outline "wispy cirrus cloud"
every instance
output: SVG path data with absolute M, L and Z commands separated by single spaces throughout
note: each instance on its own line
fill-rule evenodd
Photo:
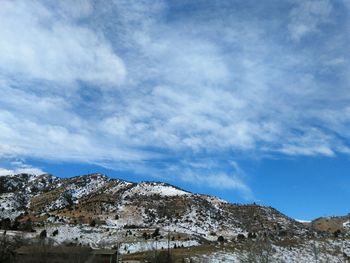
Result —
M 331 14 L 333 10 L 332 2 L 328 0 L 319 0 L 315 1 L 299 1 L 293 2 L 294 5 L 290 13 L 290 22 L 288 26 L 288 30 L 292 39 L 298 41 L 303 37 L 313 33 L 320 33 L 322 25 L 333 22 L 332 19 Z
M 51 81 L 59 83 L 61 87 L 76 81 L 85 81 L 104 85 L 103 87 L 113 84 L 115 85 L 123 81 L 126 74 L 125 67 L 122 60 L 113 52 L 112 48 L 102 35 L 98 35 L 88 28 L 75 24 L 76 21 L 68 20 L 61 13 L 51 10 L 38 1 L 34 1 L 30 3 L 23 1 L 3 1 L 1 5 L 0 16 L 0 33 L 2 40 L 0 43 L 0 65 L 3 76 L 12 77 L 15 73 L 17 77 L 27 80 L 36 80 Z M 55 88 L 54 84 L 51 88 Z
M 205 157 L 215 160 L 217 155 L 226 155 L 228 160 L 253 156 L 332 156 L 348 152 L 350 114 L 347 114 L 350 100 L 347 55 L 349 50 L 346 35 L 346 16 L 342 9 L 344 3 L 321 0 L 278 3 L 268 1 L 264 3 L 218 3 L 177 1 L 173 3 L 158 0 L 150 6 L 147 2 L 113 1 L 76 1 L 71 9 L 71 1 L 33 1 L 4 1 L 0 13 L 0 103 L 0 157 L 14 156 L 93 163 L 121 169 L 121 163 L 128 169 L 146 173 L 163 174 L 151 164 L 155 160 L 165 163 L 171 157 L 170 164 L 160 168 L 168 173 L 168 167 L 174 165 L 180 167 L 172 176 L 195 183 L 220 178 L 213 185 L 218 188 L 225 186 L 249 195 L 249 188 L 241 177 L 235 177 L 236 172 L 222 171 L 215 173 L 197 169 L 183 160 Z
M 215 161 L 205 160 L 201 160 L 201 163 L 193 162 L 185 162 L 183 167 L 179 171 L 179 166 L 175 167 L 169 167 L 170 173 L 176 173 L 181 180 L 198 186 L 217 189 L 222 190 L 234 190 L 241 194 L 246 200 L 254 200 L 254 195 L 252 191 L 248 185 L 244 182 L 245 178 L 245 174 L 240 167 L 237 162 L 232 161 L 226 165 L 230 168 L 227 170 L 222 167 L 223 163 L 219 163 Z

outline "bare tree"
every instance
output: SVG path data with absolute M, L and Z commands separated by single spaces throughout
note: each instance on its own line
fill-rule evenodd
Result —
M 23 246 L 23 241 L 20 237 L 14 236 L 16 237 L 10 237 L 6 235 L 6 230 L 0 237 L 0 262 L 14 262 L 15 250 L 21 246 L 22 244 Z
M 317 246 L 315 242 L 313 243 L 312 244 L 312 251 L 314 256 L 315 262 L 316 263 L 320 262 L 319 261 L 319 256 L 320 252 L 318 247 Z
M 269 263 L 273 252 L 273 248 L 271 240 L 267 237 L 263 236 L 259 237 L 255 238 L 257 239 L 250 239 L 246 241 L 247 254 L 246 257 L 242 258 L 241 261 L 247 263 Z

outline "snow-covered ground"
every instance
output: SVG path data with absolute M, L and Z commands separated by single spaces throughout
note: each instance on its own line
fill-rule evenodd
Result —
M 143 235 L 144 232 L 149 232 L 149 229 L 123 229 L 116 227 L 93 227 L 86 225 L 50 224 L 44 228 L 37 230 L 37 235 L 44 229 L 46 229 L 48 237 L 53 240 L 55 244 L 70 243 L 72 242 L 78 244 L 86 245 L 95 248 L 115 248 L 119 243 L 120 253 L 132 253 L 151 250 L 159 249 L 168 247 L 168 242 L 166 237 L 157 240 L 153 239 L 144 240 Z M 199 244 L 198 240 L 192 239 L 190 240 L 185 239 L 170 241 L 169 245 L 171 248 L 175 247 L 187 247 L 200 245 Z M 58 234 L 54 236 L 53 234 L 57 229 Z M 159 232 L 165 236 L 166 236 L 166 232 Z
M 89 178 L 89 180 L 85 180 L 83 186 L 79 185 L 79 181 L 76 183 L 70 184 L 67 188 L 67 189 L 71 194 L 73 199 L 78 199 L 84 196 L 86 196 L 93 192 L 97 191 L 106 184 L 106 182 L 102 176 L 101 177 L 93 178 Z
M 301 223 L 311 223 L 311 221 L 309 220 L 295 219 L 297 221 Z
M 231 251 L 225 251 L 223 247 L 223 251 L 205 255 L 192 257 L 191 260 L 196 263 L 202 262 L 213 263 L 230 262 L 234 263 L 249 262 L 259 262 L 282 263 L 306 263 L 310 262 L 341 263 L 346 263 L 350 260 L 345 258 L 343 252 L 348 255 L 350 251 L 350 240 L 345 240 L 339 241 L 330 240 L 322 242 L 316 241 L 307 241 L 296 247 L 282 247 L 273 245 L 271 248 L 271 254 L 267 256 L 258 257 L 263 254 L 258 252 L 260 251 L 253 252 L 237 250 Z M 263 259 L 268 261 L 261 260 Z
M 151 229 L 121 229 L 116 226 L 112 227 L 101 226 L 97 227 L 93 227 L 86 225 L 48 224 L 45 228 L 37 229 L 37 233 L 25 233 L 17 231 L 7 231 L 6 235 L 13 236 L 18 235 L 33 240 L 39 236 L 41 230 L 46 229 L 48 237 L 57 245 L 67 243 L 73 243 L 91 246 L 93 248 L 115 248 L 119 246 L 119 253 L 124 254 L 146 251 L 151 251 L 167 249 L 168 244 L 170 248 L 179 247 L 195 247 L 200 245 L 200 241 L 194 238 L 189 239 L 184 236 L 178 239 L 167 241 L 167 230 L 161 230 L 160 234 L 163 236 L 156 239 L 149 239 L 145 240 L 142 236 L 144 232 L 150 233 Z M 192 262 L 206 262 L 210 263 L 229 262 L 253 262 L 248 260 L 256 259 L 255 262 L 264 262 L 256 258 L 269 251 L 268 262 L 275 263 L 299 263 L 312 262 L 342 263 L 350 262 L 345 260 L 344 255 L 350 255 L 350 239 L 329 239 L 321 241 L 313 240 L 301 241 L 297 244 L 290 246 L 284 246 L 270 245 L 267 249 L 259 251 L 252 246 L 243 244 L 243 249 L 229 243 L 221 246 L 213 244 L 218 252 L 207 254 L 201 254 L 191 257 Z M 0 235 L 4 235 L 4 231 L 0 231 Z M 57 235 L 53 235 L 56 230 L 58 231 Z M 172 231 L 173 236 L 178 235 Z
M 160 241 L 144 241 L 125 243 L 121 243 L 120 249 L 120 253 L 124 254 L 129 253 L 133 253 L 145 251 L 150 251 L 167 249 L 168 245 L 168 241 L 166 240 L 162 240 Z M 198 246 L 199 242 L 196 240 L 191 240 L 187 241 L 185 240 L 183 241 L 169 241 L 169 246 L 170 248 L 179 247 L 189 247 Z
M 156 183 L 152 183 L 146 182 L 148 183 L 140 183 L 126 192 L 126 194 L 131 195 L 137 194 L 142 195 L 151 195 L 156 194 L 162 196 L 168 196 L 185 195 L 189 194 L 189 193 L 171 186 L 169 185 L 162 184 Z
M 20 205 L 17 200 L 16 198 L 16 194 L 14 193 L 5 193 L 1 195 L 0 196 L 0 218 L 9 218 L 13 220 L 14 219 L 21 213 L 23 212 L 23 211 L 19 209 Z

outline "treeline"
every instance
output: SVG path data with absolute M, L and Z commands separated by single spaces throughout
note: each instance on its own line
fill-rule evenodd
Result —
M 0 229 L 3 230 L 25 231 L 26 232 L 35 232 L 34 227 L 33 229 L 33 224 L 30 218 L 25 219 L 25 220 L 20 217 L 15 218 L 17 219 L 12 220 L 9 218 L 1 219 L 0 222 Z

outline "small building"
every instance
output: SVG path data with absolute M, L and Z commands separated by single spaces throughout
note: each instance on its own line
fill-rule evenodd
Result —
M 117 261 L 118 251 L 117 249 L 96 249 L 91 252 L 91 253 L 93 257 L 93 262 L 96 263 L 113 263 Z

